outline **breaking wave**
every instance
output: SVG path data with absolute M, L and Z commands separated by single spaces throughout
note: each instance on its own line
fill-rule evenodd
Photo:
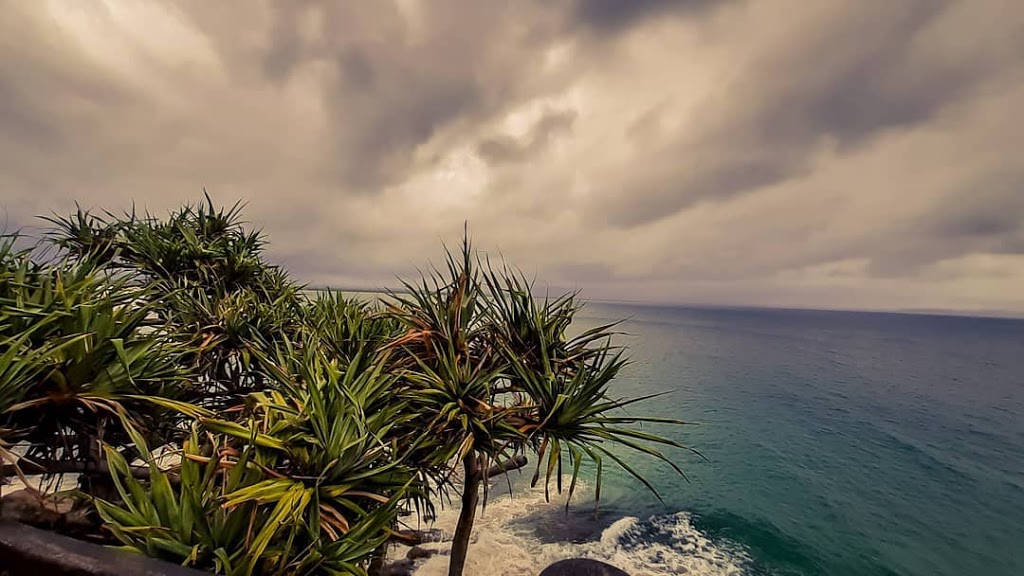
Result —
M 565 512 L 564 501 L 545 502 L 543 487 L 532 488 L 516 489 L 514 496 L 492 494 L 487 507 L 478 514 L 468 555 L 465 573 L 470 576 L 529 576 L 539 574 L 543 568 L 558 560 L 576 557 L 591 558 L 609 563 L 635 576 L 658 575 L 730 576 L 743 574 L 751 559 L 739 546 L 726 542 L 714 542 L 693 525 L 691 513 L 679 512 L 642 518 L 629 516 L 596 520 L 591 508 L 583 504 L 587 494 L 573 498 L 581 504 Z M 423 526 L 432 530 L 438 541 L 420 545 L 436 555 L 415 561 L 415 576 L 440 576 L 447 573 L 448 554 L 459 512 L 456 506 L 439 511 L 435 522 Z M 396 561 L 406 557 L 408 547 L 398 546 L 388 556 Z

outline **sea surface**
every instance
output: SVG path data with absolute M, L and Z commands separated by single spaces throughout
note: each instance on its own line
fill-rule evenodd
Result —
M 653 428 L 699 450 L 707 460 L 679 450 L 669 454 L 686 472 L 688 480 L 644 456 L 628 457 L 660 490 L 663 503 L 625 473 L 606 465 L 599 515 L 594 515 L 592 468 L 583 472 L 586 481 L 566 510 L 564 496 L 545 501 L 543 488 L 527 485 L 532 470 L 495 483 L 477 524 L 466 572 L 472 575 L 533 575 L 560 557 L 583 556 L 606 560 L 634 574 L 1024 576 L 1024 320 L 876 313 L 663 307 L 590 303 L 581 314 L 579 329 L 612 319 L 627 318 L 621 326 L 633 360 L 612 389 L 622 397 L 669 392 L 634 408 L 633 413 L 685 419 L 693 426 Z M 457 507 L 442 509 L 432 527 L 450 538 L 458 512 Z M 417 575 L 445 574 L 446 556 L 417 561 Z M 427 545 L 445 553 L 446 542 Z

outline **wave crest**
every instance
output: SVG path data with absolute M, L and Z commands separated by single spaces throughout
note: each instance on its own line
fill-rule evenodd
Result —
M 477 518 L 466 566 L 468 576 L 532 576 L 557 560 L 576 557 L 592 558 L 614 565 L 634 576 L 659 576 L 681 574 L 700 576 L 734 576 L 742 574 L 751 560 L 738 546 L 713 541 L 693 525 L 691 513 L 685 512 L 652 516 L 643 520 L 632 516 L 621 517 L 587 538 L 587 527 L 571 526 L 593 518 L 593 514 L 566 513 L 562 502 L 545 502 L 543 488 L 518 490 L 514 496 L 492 497 L 484 513 Z M 424 548 L 436 551 L 437 555 L 417 562 L 415 576 L 440 576 L 447 573 L 448 553 L 459 509 L 442 509 L 430 528 L 439 529 L 444 535 L 443 541 L 424 544 Z M 395 559 L 404 557 L 408 548 L 398 547 L 389 555 Z M 565 539 L 555 540 L 550 534 L 565 533 Z

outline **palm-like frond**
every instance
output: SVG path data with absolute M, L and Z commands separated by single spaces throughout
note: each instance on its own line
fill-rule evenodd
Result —
M 246 417 L 237 422 L 199 413 L 198 423 L 212 434 L 202 451 L 197 451 L 198 437 L 195 430 L 180 467 L 180 486 L 141 491 L 115 452 L 107 451 L 125 504 L 102 503 L 100 511 L 122 541 L 147 552 L 225 574 L 281 573 L 300 574 L 325 572 L 363 574 L 367 557 L 390 535 L 401 502 L 422 496 L 414 470 L 407 464 L 403 453 L 411 449 L 390 433 L 412 417 L 400 400 L 390 399 L 392 379 L 378 360 L 367 364 L 357 359 L 344 368 L 315 349 L 301 353 L 286 347 L 278 358 L 260 357 L 269 375 L 277 380 L 279 390 L 254 393 L 249 398 Z M 214 526 L 202 526 L 212 520 L 224 525 L 229 535 L 218 534 Z M 211 517 L 197 522 L 195 508 Z M 182 520 L 185 505 L 189 505 L 188 521 Z M 162 474 L 153 469 L 151 479 Z M 151 480 L 152 487 L 165 481 Z
M 184 444 L 180 465 L 168 472 L 149 462 L 150 481 L 147 486 L 134 478 L 125 460 L 116 450 L 107 449 L 108 460 L 121 502 L 97 500 L 97 508 L 107 525 L 121 542 L 146 554 L 215 573 L 236 576 L 259 574 L 340 574 L 365 575 L 366 558 L 387 538 L 398 500 L 397 495 L 359 516 L 345 510 L 352 521 L 340 517 L 303 484 L 275 477 L 259 463 L 258 448 L 251 444 L 240 447 L 215 435 L 202 436 L 194 426 L 189 440 Z M 320 531 L 327 523 L 344 524 L 345 530 Z M 134 435 L 140 453 L 149 453 L 143 438 Z M 328 517 L 318 522 L 317 515 Z
M 627 362 L 623 350 L 612 343 L 616 323 L 600 325 L 572 337 L 568 332 L 576 313 L 582 308 L 572 293 L 549 299 L 537 300 L 532 293 L 532 284 L 519 272 L 504 265 L 500 268 L 490 267 L 486 277 L 490 297 L 490 330 L 507 365 L 508 392 L 521 393 L 531 409 L 519 428 L 528 435 L 528 441 L 537 451 L 538 460 L 533 482 L 537 482 L 543 468 L 546 488 L 553 476 L 558 490 L 562 491 L 561 479 L 564 468 L 572 468 L 567 504 L 574 492 L 582 459 L 589 458 L 597 467 L 597 501 L 599 497 L 604 455 L 622 467 L 660 498 L 655 488 L 621 457 L 608 449 L 608 445 L 619 445 L 660 460 L 685 477 L 680 467 L 655 446 L 660 445 L 689 450 L 686 446 L 665 437 L 641 431 L 635 427 L 649 423 L 686 424 L 680 420 L 629 416 L 622 410 L 629 405 L 646 399 L 613 399 L 608 394 L 608 387 Z M 569 461 L 569 466 L 562 466 L 565 456 Z
M 301 313 L 305 333 L 300 337 L 307 345 L 320 347 L 325 353 L 343 363 L 347 363 L 358 357 L 368 357 L 382 350 L 401 331 L 401 326 L 391 317 L 382 313 L 369 303 L 350 298 L 338 292 L 328 291 L 318 291 L 308 301 Z
M 79 471 L 80 466 L 98 463 L 94 440 L 124 438 L 116 423 L 115 411 L 130 405 L 136 418 L 154 433 L 162 428 L 165 433 L 175 426 L 169 421 L 160 422 L 167 413 L 152 405 L 138 405 L 133 397 L 152 395 L 173 398 L 188 387 L 187 374 L 180 361 L 186 350 L 153 319 L 153 304 L 146 289 L 130 286 L 124 278 L 96 272 L 89 264 L 69 264 L 13 282 L 13 287 L 0 297 L 0 325 L 20 336 L 7 336 L 7 348 L 0 362 L 1 426 L 9 430 L 9 437 L 27 443 L 27 456 L 51 471 Z

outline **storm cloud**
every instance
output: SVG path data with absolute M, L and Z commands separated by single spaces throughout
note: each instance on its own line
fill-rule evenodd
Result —
M 270 257 L 312 284 L 367 288 L 383 286 L 439 257 L 442 242 L 455 242 L 467 220 L 477 247 L 506 257 L 546 284 L 608 299 L 784 306 L 1024 312 L 1024 138 L 1024 5 L 1012 0 L 869 2 L 598 0 L 499 2 L 468 0 L 350 2 L 57 1 L 0 3 L 0 225 L 38 234 L 41 215 L 82 207 L 123 211 L 134 205 L 158 213 L 201 197 L 203 186 L 220 203 L 248 202 L 246 214 L 270 239 Z

